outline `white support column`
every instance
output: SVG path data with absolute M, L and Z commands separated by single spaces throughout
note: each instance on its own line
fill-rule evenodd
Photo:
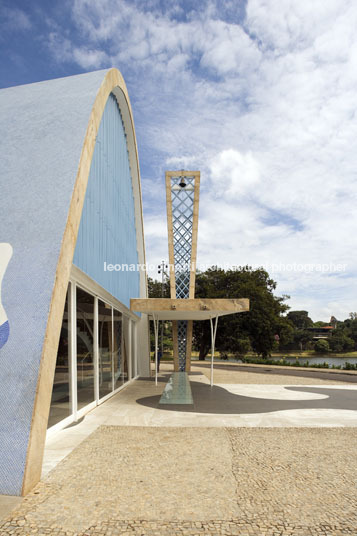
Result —
M 131 380 L 133 376 L 132 365 L 132 360 L 133 362 L 132 355 L 132 321 L 129 317 L 128 322 L 128 371 L 129 381 Z
M 97 404 L 99 399 L 99 350 L 98 343 L 99 339 L 98 334 L 98 299 L 99 298 L 95 297 L 94 302 L 94 324 L 93 328 L 94 339 L 93 343 L 94 357 L 94 397 Z
M 134 322 L 133 325 L 133 334 L 134 354 L 134 376 L 137 377 L 138 375 L 138 354 L 137 349 L 138 345 L 137 336 L 137 322 Z
M 158 323 L 159 323 L 158 319 L 156 319 L 154 313 L 153 315 L 154 328 L 155 340 L 155 384 L 157 387 L 157 377 L 158 359 Z
M 70 385 L 71 407 L 74 420 L 75 422 L 77 419 L 77 337 L 76 314 L 76 284 L 73 282 L 71 282 L 70 287 L 71 290 L 70 295 L 70 311 L 71 339 L 70 362 Z
M 114 310 L 112 306 L 111 308 L 111 370 L 112 386 L 112 390 L 113 392 L 115 388 L 114 369 L 114 320 Z
M 213 325 L 213 321 L 211 317 L 210 319 L 211 333 L 211 371 L 210 380 L 211 388 L 213 385 L 213 362 L 214 358 L 215 344 L 217 328 L 218 320 L 218 316 L 216 316 L 215 318 L 215 322 Z

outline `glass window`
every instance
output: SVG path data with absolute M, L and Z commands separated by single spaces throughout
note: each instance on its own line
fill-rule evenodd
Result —
M 95 376 L 94 371 L 94 297 L 77 286 L 76 293 L 76 300 L 77 320 L 76 324 L 77 338 L 77 407 L 79 409 L 95 400 L 94 381 Z
M 70 359 L 71 339 L 70 334 L 69 299 L 70 285 L 67 293 L 61 330 L 58 348 L 56 366 L 53 386 L 52 395 L 48 425 L 50 427 L 69 416 L 72 412 L 70 396 Z
M 128 330 L 129 326 L 128 325 L 128 321 L 126 317 L 124 317 L 123 321 L 123 325 L 122 348 L 122 383 L 126 383 L 129 379 L 128 358 L 129 343 L 128 340 Z
M 114 390 L 121 386 L 124 382 L 125 368 L 125 363 L 123 357 L 123 329 L 122 325 L 123 317 L 121 313 L 115 309 L 113 309 L 113 349 L 114 371 Z
M 99 351 L 98 353 L 99 361 L 98 365 L 99 377 L 99 398 L 101 398 L 109 393 L 113 391 L 113 369 L 112 348 L 113 344 L 112 337 L 112 307 L 98 299 L 98 347 Z
M 129 359 L 131 359 L 132 371 L 132 376 L 136 376 L 135 349 L 135 326 L 117 310 L 98 298 L 98 373 L 99 399 L 109 394 L 129 380 Z M 76 318 L 72 320 L 76 325 L 76 346 L 73 358 L 74 367 L 77 368 L 77 410 L 95 401 L 95 388 L 96 376 L 94 339 L 95 297 L 79 287 L 76 287 Z M 70 294 L 71 283 L 67 292 L 59 343 L 48 425 L 50 427 L 72 414 L 74 408 L 72 403 L 71 386 L 72 371 L 71 367 L 71 317 Z M 129 332 L 131 328 L 131 355 L 128 354 L 129 346 Z
M 131 322 L 131 326 L 132 334 L 131 332 L 132 350 L 132 378 L 136 377 L 137 373 L 136 369 L 135 354 L 136 345 L 135 334 L 135 325 L 134 321 Z

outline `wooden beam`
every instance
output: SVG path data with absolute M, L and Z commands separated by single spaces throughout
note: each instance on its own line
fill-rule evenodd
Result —
M 195 292 L 196 261 L 197 259 L 197 244 L 198 226 L 199 204 L 200 177 L 200 172 L 198 171 L 196 172 L 187 172 L 187 176 L 189 174 L 195 177 L 194 186 L 193 218 L 192 235 L 191 258 L 190 275 L 189 294 L 189 298 L 194 298 Z
M 132 311 L 147 313 L 158 311 L 180 311 L 178 312 L 210 311 L 214 314 L 217 312 L 226 313 L 233 312 L 243 312 L 249 310 L 249 299 L 245 298 L 219 299 L 209 299 L 205 298 L 187 299 L 153 298 L 147 299 L 131 299 L 130 302 Z
M 170 286 L 170 294 L 171 298 L 176 298 L 175 276 L 174 263 L 175 265 L 174 252 L 173 227 L 172 207 L 171 186 L 171 172 L 165 172 L 166 192 L 166 202 L 167 214 L 168 236 L 168 242 L 169 264 Z
M 199 210 L 200 177 L 200 172 L 198 171 L 193 173 L 194 179 L 194 191 L 193 214 L 192 236 L 191 247 L 191 260 L 190 271 L 189 294 L 189 298 L 194 298 L 195 294 L 195 281 L 196 273 L 197 251 L 198 220 Z M 186 372 L 190 372 L 191 368 L 192 339 L 193 333 L 193 322 L 188 320 L 187 329 L 186 361 Z

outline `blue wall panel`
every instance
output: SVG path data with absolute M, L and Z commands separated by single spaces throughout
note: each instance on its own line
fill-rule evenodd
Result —
M 116 265 L 137 265 L 138 261 L 133 193 L 126 138 L 122 120 L 115 96 L 111 94 L 107 101 L 98 132 L 88 183 L 73 263 L 129 308 L 130 298 L 139 297 L 140 274 L 137 270 L 133 271 L 104 271 L 104 263 Z
M 3 276 L 1 287 L 1 300 L 9 326 L 8 340 L 0 349 L 0 494 L 16 495 L 21 493 L 23 476 L 42 351 L 57 266 L 84 139 L 89 119 L 98 90 L 105 76 L 106 70 L 82 75 L 0 90 L 0 244 L 0 265 Z M 6 268 L 2 250 L 10 244 L 13 254 Z

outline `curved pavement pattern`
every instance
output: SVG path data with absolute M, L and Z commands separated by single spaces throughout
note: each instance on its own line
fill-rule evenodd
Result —
M 270 384 L 255 385 L 249 377 L 246 384 L 238 384 L 248 373 L 229 373 L 231 383 L 210 387 L 204 374 L 191 374 L 194 405 L 183 408 L 158 405 L 168 375 L 162 375 L 157 387 L 152 379 L 136 381 L 90 413 L 78 424 L 56 433 L 46 442 L 45 465 L 48 475 L 0 524 L 0 535 L 106 536 L 124 535 L 167 536 L 233 535 L 248 536 L 336 536 L 357 534 L 357 464 L 357 386 L 320 380 L 317 385 L 282 385 L 288 376 L 274 377 Z
M 328 409 L 357 411 L 357 388 L 332 388 L 290 386 L 284 387 L 287 391 L 307 393 L 306 399 L 294 400 L 278 400 L 271 398 L 261 398 L 246 396 L 231 392 L 226 388 L 217 385 L 211 386 L 201 382 L 190 381 L 194 403 L 190 405 L 160 405 L 160 410 L 218 414 L 259 414 L 278 411 L 306 409 Z M 154 408 L 158 408 L 160 397 L 155 396 L 138 399 L 136 403 Z M 311 399 L 309 393 L 322 396 L 317 399 Z

